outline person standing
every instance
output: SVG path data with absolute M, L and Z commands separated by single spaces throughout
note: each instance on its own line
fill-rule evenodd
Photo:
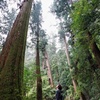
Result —
M 61 92 L 62 92 L 61 89 L 62 91 L 62 86 L 60 84 L 55 87 L 57 88 L 56 95 L 56 100 L 63 100 L 63 98 Z

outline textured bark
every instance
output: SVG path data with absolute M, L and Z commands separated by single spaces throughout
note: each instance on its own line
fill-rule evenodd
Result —
M 68 44 L 66 40 L 66 37 L 64 37 L 65 49 L 65 51 L 67 59 L 70 72 L 72 71 L 71 66 L 69 54 L 68 49 Z M 75 92 L 77 92 L 77 85 L 78 85 L 76 80 L 75 80 L 73 76 L 71 76 L 72 82 L 74 89 Z M 85 96 L 81 91 L 80 100 L 86 100 L 86 97 Z
M 90 45 L 90 47 L 95 58 L 97 62 L 99 69 L 100 67 L 100 51 L 96 44 L 96 42 L 94 41 L 90 32 L 86 33 L 88 34 L 88 38 Z
M 33 0 L 28 0 L 30 1 L 24 1 L 19 13 L 17 17 L 9 34 L 6 40 L 5 46 L 4 47 L 0 55 L 0 100 L 22 100 L 22 89 L 23 75 L 24 61 L 25 49 L 27 33 L 29 19 L 32 3 Z
M 39 34 L 37 32 L 37 40 L 36 53 L 36 67 L 37 81 L 37 100 L 42 100 L 42 82 L 40 68 L 40 64 L 39 51 Z
M 66 37 L 64 37 L 65 49 L 65 51 L 67 59 L 70 72 L 72 71 L 70 61 L 68 49 L 68 45 L 66 41 Z M 77 84 L 74 78 L 72 76 L 72 82 L 74 87 L 75 93 L 76 91 Z
M 49 62 L 49 60 L 47 52 L 45 50 L 45 57 L 47 69 L 47 71 L 49 83 L 51 86 L 52 88 L 54 86 L 53 81 L 51 70 Z

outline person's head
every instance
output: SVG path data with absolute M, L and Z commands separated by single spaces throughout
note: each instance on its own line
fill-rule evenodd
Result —
M 60 84 L 55 87 L 58 88 L 60 90 L 62 90 L 62 86 Z

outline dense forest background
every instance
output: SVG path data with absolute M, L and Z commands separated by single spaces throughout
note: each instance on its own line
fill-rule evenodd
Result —
M 64 100 L 100 100 L 100 1 L 98 0 L 54 0 L 50 8 L 51 13 L 54 14 L 59 22 L 56 27 L 57 27 L 58 33 L 56 34 L 48 35 L 48 30 L 43 29 L 42 25 L 45 20 L 42 16 L 42 1 L 24 0 L 0 0 L 0 100 L 55 100 L 56 85 L 61 84 L 62 86 L 62 93 Z

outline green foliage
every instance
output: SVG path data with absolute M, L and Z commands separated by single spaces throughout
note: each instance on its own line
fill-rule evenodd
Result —
M 23 93 L 24 97 L 24 100 L 33 100 L 31 99 L 35 100 L 36 98 L 36 76 L 37 78 L 35 70 L 35 66 L 31 61 L 30 64 L 26 65 L 24 69 L 24 89 L 23 87 L 24 92 L 23 90 L 24 94 Z M 55 89 L 50 87 L 47 75 L 45 71 L 42 71 L 42 82 L 43 82 L 42 86 L 43 96 L 43 100 L 52 100 L 55 96 Z
M 43 57 L 46 49 L 46 47 L 48 43 L 47 44 L 48 41 L 44 30 L 40 30 L 40 32 L 39 36 L 40 36 L 39 48 L 41 51 L 43 55 Z
M 43 100 L 53 100 L 53 99 L 55 96 L 55 89 L 53 88 L 51 88 L 50 84 L 49 86 L 49 81 L 47 75 L 44 74 L 44 71 L 43 74 L 42 78 L 43 84 L 43 90 L 42 88 L 43 92 Z
M 97 76 L 95 71 L 98 70 L 100 71 L 100 69 L 97 68 L 97 65 L 95 60 L 92 54 L 92 52 L 89 46 L 89 45 L 91 41 L 88 41 L 88 37 L 87 34 L 88 30 L 90 32 L 92 36 L 92 40 L 96 42 L 98 45 L 98 47 L 100 42 L 99 39 L 99 33 L 98 35 L 100 29 L 100 25 L 99 25 L 97 20 L 100 20 L 98 16 L 100 7 L 99 8 L 100 2 L 97 0 L 93 0 L 89 1 L 85 0 L 81 0 L 75 3 L 74 4 L 75 9 L 74 7 L 71 17 L 72 17 L 72 27 L 74 38 L 74 45 L 71 46 L 73 46 L 72 51 L 71 51 L 73 55 L 72 56 L 73 67 L 75 67 L 76 68 L 74 74 L 75 72 L 75 78 L 77 79 L 78 85 L 78 90 L 83 92 L 85 95 L 85 96 L 90 98 L 91 99 L 96 100 L 98 99 L 98 94 L 100 90 L 100 89 L 97 88 L 98 85 L 96 84 L 100 84 L 99 79 L 97 82 Z M 93 93 L 93 92 L 95 90 L 96 90 L 95 92 L 96 94 Z M 89 95 L 86 95 L 87 93 Z M 95 89 L 93 90 L 91 89 Z M 95 98 L 96 96 L 97 98 Z
M 55 42 L 54 41 L 56 40 L 52 41 L 54 43 L 49 44 L 49 42 L 47 47 L 48 49 L 47 48 L 48 52 L 49 56 L 50 54 L 49 59 L 51 68 L 54 84 L 55 86 L 60 83 L 62 86 L 63 96 L 66 97 L 67 93 L 67 91 L 71 83 L 71 79 L 68 66 L 67 63 L 67 59 L 65 53 L 65 51 L 60 47 L 62 46 L 59 46 L 59 50 L 57 52 L 57 48 L 55 46 Z M 63 48 L 63 45 L 61 44 L 58 45 L 62 45 Z
M 90 1 L 84 0 L 79 1 L 81 2 L 77 2 L 74 4 L 75 8 L 72 14 L 72 18 L 73 22 L 72 27 L 74 33 L 77 34 L 77 33 L 83 35 L 85 35 L 87 31 L 87 30 L 91 32 L 93 35 L 94 36 L 99 33 L 97 32 L 100 31 L 100 25 L 98 23 L 100 20 L 98 16 L 98 14 L 100 14 L 99 10 L 100 8 L 99 9 L 100 4 L 98 0 L 94 1 L 95 0 Z M 80 6 L 80 10 L 79 8 Z
M 55 89 L 54 89 L 49 86 L 45 86 L 47 87 L 43 88 L 43 96 L 44 96 L 43 100 L 53 100 L 55 97 Z
M 73 3 L 72 7 L 67 4 L 69 4 L 67 1 L 63 0 L 55 0 L 54 3 L 52 10 L 52 12 L 56 14 L 58 18 L 62 21 L 62 25 L 59 30 L 60 38 L 63 38 L 64 34 L 64 33 L 69 32 L 71 33 L 71 37 L 69 39 L 69 43 L 71 47 L 70 50 L 70 54 L 72 67 L 72 71 L 71 73 L 67 73 L 65 74 L 69 75 L 73 75 L 76 81 L 77 81 L 77 85 L 78 85 L 76 94 L 73 93 L 73 88 L 72 90 L 69 84 L 68 84 L 69 88 L 68 92 L 67 90 L 69 96 L 73 96 L 75 100 L 78 100 L 81 94 L 81 92 L 88 98 L 95 100 L 99 98 L 98 97 L 100 89 L 97 88 L 98 85 L 96 84 L 100 84 L 100 81 L 98 80 L 97 79 L 99 73 L 95 71 L 100 71 L 97 66 L 96 61 L 90 48 L 90 43 L 91 45 L 92 41 L 95 41 L 99 49 L 100 47 L 100 26 L 100 17 L 99 19 L 100 11 L 100 1 L 96 0 L 82 0 L 73 2 Z M 87 32 L 89 31 L 91 33 L 92 37 L 90 41 L 89 42 Z M 92 91 L 95 91 L 96 93 L 95 95 Z M 66 80 L 67 79 L 71 79 L 67 76 Z M 62 79 L 64 77 L 63 73 L 62 75 Z M 57 66 L 55 65 L 57 67 L 55 67 L 57 70 L 58 64 Z M 58 73 L 59 71 L 61 69 L 58 69 Z M 56 55 L 55 59 L 57 57 Z M 70 84 L 71 82 L 71 81 L 69 82 Z M 61 63 L 61 58 L 60 61 Z M 70 26 L 71 24 L 71 28 Z M 64 71 L 66 72 L 66 70 Z M 66 81 L 68 82 L 68 80 Z
M 60 43 L 62 39 L 64 41 L 66 35 L 70 36 L 69 33 L 70 31 L 71 33 L 70 25 L 72 20 L 70 18 L 70 14 L 72 10 L 72 2 L 71 2 L 64 0 L 54 0 L 54 3 L 52 8 L 52 12 L 55 13 L 60 20 L 60 25 L 59 23 L 60 28 L 58 32 L 60 39 Z M 72 72 L 70 72 L 68 67 L 67 60 L 65 53 L 65 50 L 61 49 L 63 48 L 64 45 L 62 45 L 62 48 L 58 51 L 60 52 L 55 53 L 57 54 L 55 58 L 57 59 L 56 63 L 58 64 L 56 66 L 58 67 L 55 67 L 57 71 L 58 69 L 58 75 L 59 79 L 58 79 L 63 86 L 64 87 L 63 91 L 65 92 L 63 93 L 65 98 L 68 90 L 69 88 L 69 91 L 71 87 L 70 86 L 72 83 L 71 76 L 74 75 L 74 71 Z M 72 92 L 72 88 L 70 93 L 69 95 L 68 93 L 69 97 Z M 54 72 L 54 69 L 53 70 Z M 55 75 L 54 76 L 55 78 Z
M 36 45 L 37 38 L 39 37 L 39 48 L 42 50 L 40 51 L 44 51 L 44 49 L 47 43 L 46 35 L 44 30 L 43 30 L 41 25 L 42 21 L 42 10 L 41 5 L 42 5 L 40 1 L 36 1 L 34 5 L 33 6 L 30 19 L 30 26 L 31 30 L 30 34 L 31 36 L 31 40 L 32 44 L 35 44 Z
M 30 22 L 30 27 L 32 31 L 31 34 L 35 34 L 33 35 L 37 36 L 37 31 L 39 34 L 41 27 L 42 18 L 42 14 L 41 11 L 42 13 L 41 2 L 39 1 L 37 1 L 33 6 L 31 13 Z
M 36 74 L 35 63 L 34 65 L 31 61 L 29 64 L 25 66 L 24 71 L 24 89 L 23 87 L 24 92 L 23 90 L 24 94 L 22 95 L 24 95 L 24 99 L 26 100 L 30 100 L 34 98 L 36 98 Z
M 69 5 L 71 4 L 67 1 L 69 0 L 54 0 L 54 1 L 51 11 L 56 14 L 58 18 L 62 17 L 66 17 L 66 15 L 69 15 L 70 10 L 71 12 L 71 7 Z

